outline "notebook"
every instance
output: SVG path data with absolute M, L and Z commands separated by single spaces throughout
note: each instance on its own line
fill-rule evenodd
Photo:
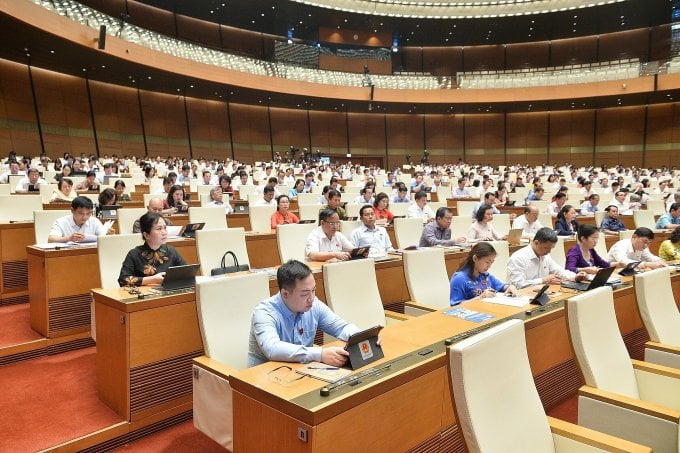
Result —
M 167 269 L 163 282 L 158 289 L 169 291 L 193 287 L 195 285 L 196 275 L 200 266 L 199 264 L 187 264 L 189 265 L 174 266 Z
M 581 291 L 586 291 L 600 287 L 606 284 L 609 278 L 616 267 L 600 268 L 597 273 L 591 282 L 587 283 L 575 282 L 562 282 L 561 287 L 569 288 Z
M 378 335 L 383 326 L 378 325 L 354 334 L 349 337 L 346 344 L 345 349 L 349 354 L 349 358 L 346 366 L 353 370 L 364 366 L 384 357 L 381 346 L 377 344 Z

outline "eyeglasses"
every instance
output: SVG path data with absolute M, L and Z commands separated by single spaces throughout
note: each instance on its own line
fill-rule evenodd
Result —
M 305 375 L 300 375 L 294 371 L 291 367 L 286 365 L 282 365 L 269 371 L 267 374 L 269 380 L 278 384 L 286 386 L 305 377 Z
M 325 221 L 323 222 L 331 226 L 335 227 L 339 227 L 340 223 L 339 221 L 337 222 L 333 222 Z

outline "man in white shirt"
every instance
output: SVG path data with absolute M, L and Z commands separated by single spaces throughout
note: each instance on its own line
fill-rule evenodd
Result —
M 620 214 L 626 215 L 627 214 L 631 214 L 631 209 L 630 204 L 626 201 L 626 192 L 622 190 L 618 190 L 615 194 L 615 197 L 611 201 L 609 205 L 616 206 L 618 209 Z
M 453 189 L 452 194 L 452 198 L 471 198 L 472 196 L 466 187 L 468 180 L 467 178 L 460 178 L 458 181 L 458 187 Z
M 12 175 L 23 175 L 24 173 L 20 171 L 19 167 L 19 163 L 16 161 L 10 161 L 9 164 L 9 170 L 0 175 L 0 183 L 5 184 L 9 183 L 9 176 Z
M 92 242 L 96 241 L 96 236 L 106 235 L 107 231 L 104 226 L 97 218 L 92 216 L 92 212 L 94 208 L 92 201 L 88 198 L 83 196 L 78 196 L 71 202 L 71 214 L 57 219 L 53 224 L 50 230 L 48 238 L 49 243 L 55 242 L 59 243 L 70 242 Z
M 563 192 L 558 192 L 555 196 L 555 200 L 549 204 L 546 210 L 552 217 L 556 217 L 562 208 L 565 204 L 567 199 L 567 194 Z
M 507 282 L 512 284 L 519 288 L 535 285 L 548 284 L 560 284 L 563 280 L 580 281 L 586 278 L 586 274 L 582 272 L 576 274 L 558 265 L 550 256 L 550 252 L 558 243 L 558 237 L 553 229 L 545 227 L 538 230 L 530 244 L 514 253 L 510 258 L 508 264 L 508 275 Z
M 648 248 L 654 238 L 654 233 L 649 228 L 641 227 L 636 229 L 630 239 L 623 239 L 615 243 L 611 248 L 606 259 L 611 262 L 617 262 L 626 265 L 634 261 L 642 261 L 636 269 L 654 269 L 667 266 L 667 263 L 659 257 L 652 254 Z
M 381 257 L 394 250 L 389 236 L 384 227 L 376 226 L 376 219 L 373 207 L 366 205 L 360 208 L 359 213 L 359 217 L 363 225 L 355 229 L 351 234 L 349 240 L 353 243 L 355 247 L 370 247 L 368 257 Z
M 35 168 L 30 168 L 27 172 L 26 176 L 21 179 L 17 184 L 15 188 L 15 192 L 38 192 L 41 184 L 46 184 L 46 181 L 40 177 L 39 171 Z
M 277 204 L 275 198 L 275 190 L 273 187 L 266 185 L 263 189 L 263 198 L 260 199 L 253 203 L 253 206 L 276 206 Z
M 408 207 L 406 217 L 411 218 L 421 218 L 425 224 L 435 219 L 435 214 L 427 203 L 427 195 L 425 191 L 420 191 L 415 194 L 415 202 Z
M 539 220 L 538 222 L 539 210 L 535 205 L 529 205 L 524 208 L 524 214 L 518 217 L 513 221 L 512 226 L 513 229 L 523 229 L 522 238 L 531 239 L 533 238 L 537 231 L 544 227 L 542 225 Z
M 593 193 L 589 195 L 587 200 L 583 202 L 580 206 L 580 214 L 583 216 L 593 216 L 595 212 L 599 210 L 599 205 L 600 197 L 597 193 Z
M 327 208 L 321 210 L 319 214 L 319 227 L 312 230 L 307 239 L 305 249 L 305 257 L 310 261 L 336 262 L 349 260 L 351 251 L 356 247 L 339 231 L 340 223 L 340 219 L 336 211 Z

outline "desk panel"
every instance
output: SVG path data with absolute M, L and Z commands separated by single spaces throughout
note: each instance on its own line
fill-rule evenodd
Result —
M 28 294 L 28 262 L 26 252 L 26 247 L 34 243 L 35 237 L 33 222 L 18 222 L 14 223 L 0 222 L 0 306 L 22 303 L 27 303 L 29 299 Z

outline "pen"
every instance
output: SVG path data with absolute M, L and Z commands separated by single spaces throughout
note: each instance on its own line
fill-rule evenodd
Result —
M 340 368 L 334 367 L 321 367 L 309 366 L 308 369 L 315 370 L 337 370 Z

